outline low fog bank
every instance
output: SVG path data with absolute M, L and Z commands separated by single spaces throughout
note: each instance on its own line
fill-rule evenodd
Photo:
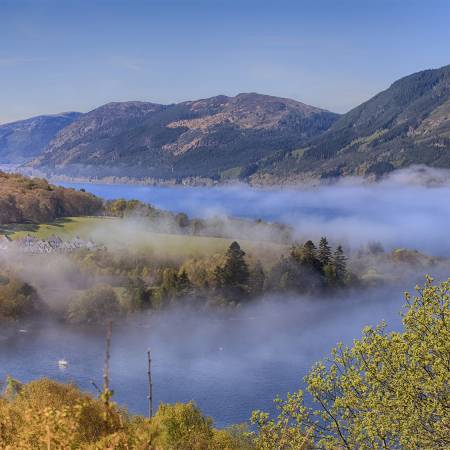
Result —
M 272 189 L 258 189 L 242 185 L 236 186 L 205 188 L 97 185 L 91 184 L 71 184 L 78 189 L 82 187 L 105 198 L 136 198 L 160 208 L 178 212 L 186 212 L 192 217 L 212 217 L 218 215 L 226 215 L 286 223 L 294 228 L 298 239 L 317 239 L 325 234 L 331 241 L 344 243 L 348 247 L 356 248 L 372 241 L 379 241 L 388 249 L 399 247 L 413 248 L 436 255 L 450 256 L 450 242 L 447 238 L 447 225 L 450 219 L 450 202 L 446 201 L 450 193 L 450 171 L 420 167 L 395 171 L 379 182 L 369 184 L 366 179 L 346 178 L 333 184 L 316 187 Z
M 361 335 L 362 328 L 386 320 L 391 330 L 400 327 L 400 312 L 403 301 L 402 291 L 411 287 L 402 284 L 393 289 L 381 288 L 348 293 L 340 298 L 267 297 L 262 301 L 219 313 L 178 308 L 167 311 L 135 316 L 114 325 L 112 344 L 111 378 L 116 400 L 125 405 L 133 412 L 145 414 L 147 409 L 146 392 L 146 350 L 152 349 L 155 403 L 195 400 L 206 414 L 211 415 L 219 427 L 248 420 L 252 410 L 260 408 L 273 411 L 272 399 L 301 387 L 303 377 L 315 361 L 326 356 L 337 341 L 350 342 Z M 28 323 L 24 328 L 26 332 L 17 331 L 0 341 L 0 378 L 11 375 L 24 381 L 44 376 L 48 376 L 65 382 L 74 381 L 81 387 L 94 393 L 91 380 L 101 383 L 104 343 L 104 327 L 70 327 L 48 321 L 45 325 Z M 63 357 L 69 361 L 69 368 L 60 371 L 56 362 Z

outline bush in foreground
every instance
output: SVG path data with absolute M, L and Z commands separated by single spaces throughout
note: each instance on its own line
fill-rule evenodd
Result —
M 404 331 L 387 333 L 385 324 L 372 328 L 366 328 L 361 339 L 355 340 L 352 347 L 337 346 L 329 359 L 316 364 L 305 378 L 307 389 L 318 409 L 305 407 L 303 400 L 303 392 L 299 391 L 277 402 L 280 413 L 279 418 L 271 419 L 267 413 L 255 412 L 252 421 L 259 427 L 259 445 L 263 448 L 297 449 L 302 448 L 288 442 L 302 442 L 302 436 L 308 436 L 315 448 L 330 449 L 371 449 L 375 448 L 404 449 L 437 449 L 450 448 L 450 408 L 449 385 L 450 363 L 450 280 L 437 285 L 432 285 L 432 279 L 428 278 L 426 284 L 417 290 L 417 295 L 412 298 L 406 294 L 407 305 L 403 318 Z

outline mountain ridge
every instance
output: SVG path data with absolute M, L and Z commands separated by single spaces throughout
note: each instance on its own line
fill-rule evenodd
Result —
M 48 114 L 35 116 L 27 119 L 0 124 L 0 157 L 3 163 L 12 163 L 23 162 L 28 159 L 39 155 L 58 131 L 71 123 L 82 115 L 82 113 L 72 111 L 55 114 Z
M 239 180 L 255 184 L 288 184 L 355 175 L 376 178 L 397 169 L 415 165 L 450 168 L 450 64 L 437 69 L 429 69 L 408 75 L 394 82 L 387 88 L 345 114 L 339 115 L 295 100 L 250 92 L 229 96 L 222 95 L 166 105 L 142 101 L 110 102 L 77 117 L 65 126 L 60 127 L 28 167 L 49 176 L 99 179 L 111 178 L 181 182 L 198 179 L 219 182 Z
M 59 131 L 49 143 L 45 151 L 32 163 L 33 167 L 46 169 L 54 173 L 105 175 L 121 175 L 152 176 L 162 178 L 196 176 L 215 177 L 239 163 L 243 166 L 257 162 L 261 157 L 281 148 L 293 148 L 328 128 L 339 115 L 293 100 L 253 93 L 242 93 L 233 97 L 219 96 L 167 105 L 144 102 L 113 102 L 99 107 L 85 114 L 67 127 Z
M 289 182 L 311 178 L 331 178 L 351 175 L 368 176 L 380 176 L 390 171 L 416 164 L 424 164 L 433 167 L 450 168 L 450 64 L 437 69 L 430 69 L 412 74 L 395 81 L 390 87 L 343 115 L 327 130 L 321 135 L 313 139 L 304 147 L 293 150 L 282 151 L 268 159 L 260 161 L 253 177 L 254 182 L 268 182 L 272 179 L 278 183 Z

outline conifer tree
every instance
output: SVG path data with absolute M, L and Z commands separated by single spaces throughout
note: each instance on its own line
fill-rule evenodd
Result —
M 241 248 L 238 243 L 234 241 L 230 246 L 226 253 L 226 259 L 224 265 L 216 269 L 215 274 L 218 286 L 222 288 L 224 292 L 230 294 L 233 299 L 236 299 L 248 291 L 248 284 L 250 276 L 248 266 L 244 258 L 245 253 Z
M 301 257 L 301 264 L 306 267 L 310 268 L 317 271 L 320 271 L 320 263 L 317 257 L 317 249 L 314 243 L 310 239 L 302 246 Z
M 238 243 L 235 240 L 230 246 L 226 254 L 226 260 L 225 264 L 223 268 L 223 277 L 226 285 L 247 285 L 249 278 L 249 271 L 248 266 L 244 258 L 245 254 Z
M 333 265 L 337 281 L 342 282 L 345 280 L 347 273 L 347 258 L 344 253 L 341 244 L 336 249 L 333 255 L 332 264 Z
M 322 237 L 320 240 L 319 244 L 318 259 L 319 260 L 322 267 L 322 269 L 326 266 L 330 264 L 332 255 L 332 252 L 326 237 Z

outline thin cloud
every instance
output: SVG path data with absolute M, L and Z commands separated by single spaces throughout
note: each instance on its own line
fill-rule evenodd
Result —
M 6 57 L 4 58 L 0 58 L 0 67 L 6 68 L 9 67 L 15 67 L 20 65 L 29 64 L 45 61 L 41 58 L 28 58 L 10 57 Z

